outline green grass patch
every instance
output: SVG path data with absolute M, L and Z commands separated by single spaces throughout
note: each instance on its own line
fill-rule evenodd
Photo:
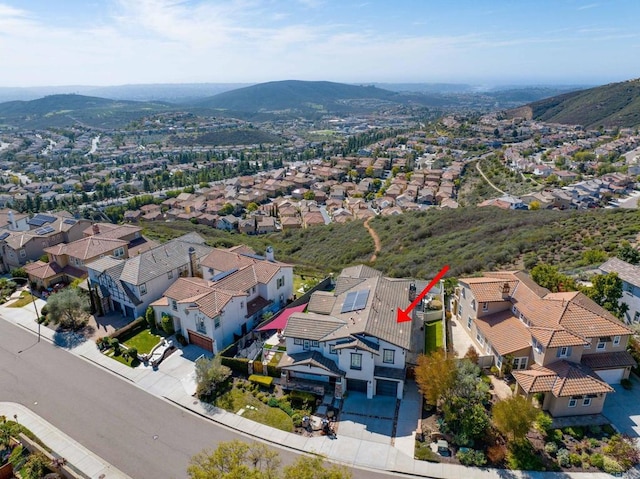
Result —
M 241 390 L 236 388 L 233 388 L 219 396 L 214 401 L 214 405 L 231 412 L 235 413 L 244 408 L 245 410 L 242 416 L 248 419 L 288 432 L 293 432 L 293 423 L 292 418 L 278 407 L 271 407 L 265 404 L 254 396 L 251 392 Z M 246 407 L 251 405 L 251 409 Z
M 9 307 L 16 308 L 20 308 L 30 304 L 33 302 L 34 298 L 29 292 L 25 291 L 21 292 L 20 298 L 8 306 Z
M 123 342 L 128 347 L 132 347 L 137 349 L 138 353 L 142 354 L 146 354 L 150 353 L 153 348 L 161 341 L 162 337 L 158 334 L 153 334 L 149 329 L 145 329 L 132 337 Z
M 428 442 L 424 442 L 416 441 L 414 453 L 415 459 L 424 461 L 433 462 L 440 462 L 439 456 L 432 450 Z
M 438 320 L 425 324 L 425 351 L 427 354 L 436 350 L 443 347 L 443 335 L 442 320 Z
M 115 354 L 113 349 L 108 349 L 104 354 L 113 359 L 119 362 L 132 368 L 139 366 L 140 362 L 137 358 L 131 359 L 127 356 L 125 357 L 122 353 L 117 355 Z

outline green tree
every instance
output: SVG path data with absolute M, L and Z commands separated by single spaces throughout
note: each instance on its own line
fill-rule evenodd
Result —
M 85 326 L 88 320 L 89 304 L 88 298 L 76 288 L 66 288 L 59 292 L 52 294 L 47 300 L 48 318 L 54 322 L 59 324 L 62 328 L 67 329 L 77 330 Z
M 145 314 L 145 319 L 151 331 L 155 330 L 157 326 L 156 322 L 155 313 L 154 309 L 150 306 L 146 309 Z
M 209 397 L 213 395 L 221 384 L 225 382 L 231 375 L 231 369 L 223 364 L 221 356 L 217 356 L 213 358 L 200 357 L 195 364 L 195 369 L 197 385 L 197 393 L 198 397 Z
M 228 215 L 232 214 L 235 210 L 235 206 L 230 203 L 225 203 L 221 209 L 220 212 L 221 215 Z
M 367 166 L 365 170 L 365 176 L 370 178 L 374 176 L 374 174 L 375 170 L 374 170 L 373 166 Z
M 315 200 L 315 192 L 314 192 L 311 190 L 307 191 L 303 194 L 303 199 L 310 201 Z
M 500 401 L 493 406 L 493 420 L 497 429 L 511 440 L 516 441 L 525 437 L 525 436 L 532 426 L 538 415 L 539 411 L 528 399 L 521 395 L 517 395 L 508 399 Z
M 560 273 L 556 267 L 545 264 L 537 264 L 531 271 L 531 277 L 537 284 L 553 292 L 566 291 L 575 290 L 575 281 L 571 278 Z
M 246 207 L 247 212 L 251 212 L 255 211 L 259 208 L 258 204 L 254 202 L 250 202 Z
M 529 204 L 529 210 L 539 210 L 541 206 L 540 202 L 535 200 Z
M 621 318 L 628 309 L 627 303 L 619 303 L 619 299 L 621 299 L 623 294 L 623 285 L 622 281 L 615 272 L 605 274 L 596 274 L 591 279 L 592 286 L 584 289 L 583 292 L 601 306 Z
M 441 401 L 446 393 L 451 389 L 456 377 L 456 361 L 452 354 L 446 355 L 444 351 L 441 349 L 432 352 L 427 355 L 421 355 L 418 357 L 417 364 L 415 371 L 416 382 L 421 392 L 427 403 L 437 407 L 441 405 Z
M 617 253 L 617 257 L 622 260 L 628 263 L 636 265 L 640 263 L 640 251 L 632 246 L 628 241 L 623 241 Z
M 300 456 L 293 464 L 286 466 L 283 470 L 282 479 L 350 479 L 352 476 L 351 472 L 344 466 L 332 464 L 328 466 L 325 465 L 322 457 L 318 456 Z
M 204 450 L 191 458 L 187 471 L 190 479 L 277 479 L 280 462 L 277 452 L 259 443 L 247 443 L 237 440 L 226 442 L 221 442 L 215 450 Z

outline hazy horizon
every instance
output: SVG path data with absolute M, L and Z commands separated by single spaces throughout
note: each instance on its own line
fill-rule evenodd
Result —
M 0 49 L 4 68 L 0 87 L 116 86 L 154 84 L 260 83 L 290 79 L 321 80 L 355 84 L 378 83 L 441 83 L 482 85 L 598 85 L 640 77 L 636 58 L 640 43 L 636 20 L 640 15 L 640 2 L 629 0 L 603 2 L 578 0 L 547 0 L 519 2 L 455 0 L 449 1 L 374 0 L 358 2 L 321 0 L 113 0 L 49 2 L 44 0 L 0 0 Z

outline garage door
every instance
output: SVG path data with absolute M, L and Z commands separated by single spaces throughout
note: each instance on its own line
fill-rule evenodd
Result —
M 190 330 L 188 330 L 188 338 L 190 343 L 213 353 L 213 343 L 212 339 L 206 337 Z
M 599 370 L 595 371 L 603 380 L 609 384 L 619 384 L 624 376 L 625 370 L 624 368 L 617 368 L 619 369 Z
M 397 395 L 397 388 L 398 382 L 389 380 L 385 380 L 377 379 L 376 382 L 376 395 L 396 397 Z
M 366 394 L 367 392 L 367 381 L 363 380 L 349 379 L 347 381 L 347 391 L 361 392 Z

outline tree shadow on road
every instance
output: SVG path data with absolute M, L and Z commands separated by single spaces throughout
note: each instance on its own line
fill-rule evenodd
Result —
M 77 332 L 71 331 L 58 329 L 54 334 L 53 341 L 55 345 L 62 348 L 71 349 L 84 343 L 88 339 L 83 330 Z

